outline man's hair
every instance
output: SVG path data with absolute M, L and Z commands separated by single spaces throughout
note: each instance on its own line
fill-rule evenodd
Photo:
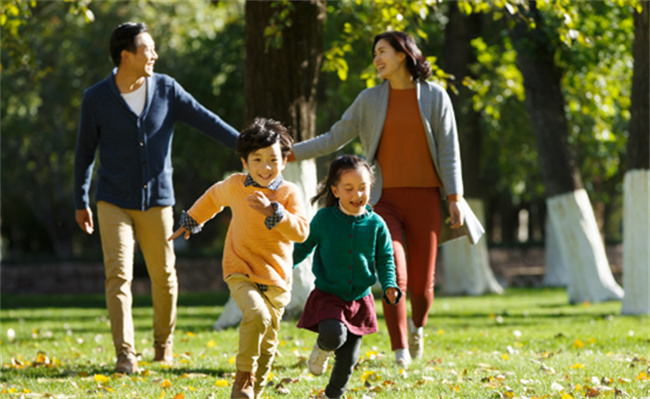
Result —
M 148 26 L 144 23 L 138 23 L 128 22 L 120 25 L 113 31 L 110 40 L 110 54 L 115 66 L 119 66 L 121 62 L 121 54 L 124 49 L 132 53 L 137 53 L 137 47 L 135 41 L 135 37 L 141 33 L 148 32 Z
M 243 129 L 237 140 L 236 149 L 236 153 L 241 157 L 247 161 L 248 155 L 262 148 L 269 147 L 279 141 L 283 158 L 286 158 L 292 149 L 293 143 L 293 139 L 288 132 L 287 128 L 280 122 L 269 118 L 255 118 L 255 120 Z

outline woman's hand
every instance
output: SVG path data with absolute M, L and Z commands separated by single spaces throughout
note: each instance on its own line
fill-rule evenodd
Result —
M 464 224 L 464 215 L 461 210 L 459 205 L 459 201 L 451 200 L 449 202 L 450 228 L 454 229 L 458 228 Z
M 396 304 L 396 303 L 399 293 L 398 289 L 394 287 L 390 287 L 385 291 L 385 295 L 388 303 L 392 305 Z
M 184 234 L 184 239 L 186 240 L 190 238 L 191 232 L 182 227 L 181 227 L 175 231 L 168 239 L 168 241 L 172 241 L 176 238 Z

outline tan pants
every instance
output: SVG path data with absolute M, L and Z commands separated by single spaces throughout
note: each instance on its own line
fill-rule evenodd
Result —
M 278 337 L 280 322 L 286 306 L 289 302 L 291 297 L 291 293 L 275 286 L 268 286 L 267 291 L 262 292 L 257 285 L 245 275 L 238 273 L 229 275 L 225 280 L 229 287 L 231 295 L 243 313 L 243 317 L 239 327 L 239 350 L 236 363 L 237 371 L 254 372 L 258 382 L 263 382 L 271 368 L 273 358 L 279 342 Z
M 175 256 L 172 243 L 166 240 L 173 232 L 173 211 L 171 207 L 157 207 L 142 211 L 121 208 L 107 202 L 99 201 L 97 205 L 99 230 L 101 238 L 105 269 L 105 293 L 116 354 L 125 353 L 135 354 L 134 328 L 131 309 L 132 305 L 131 285 L 133 278 L 133 261 L 136 238 L 143 255 L 151 281 L 153 310 L 154 310 L 153 327 L 155 343 L 163 345 L 171 341 L 176 321 L 176 308 L 178 292 L 178 284 L 175 267 Z

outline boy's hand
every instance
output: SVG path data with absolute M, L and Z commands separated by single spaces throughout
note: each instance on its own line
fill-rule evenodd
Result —
M 393 287 L 389 287 L 385 292 L 386 300 L 387 298 L 388 303 L 393 305 L 397 303 L 396 302 L 398 297 L 398 292 L 397 288 Z
M 271 201 L 260 191 L 256 191 L 247 198 L 248 203 L 251 208 L 256 210 L 266 217 L 271 217 L 275 212 L 275 208 L 271 205 Z
M 190 238 L 191 232 L 182 227 L 181 227 L 175 231 L 168 239 L 168 241 L 172 241 L 176 238 L 184 234 L 184 239 L 186 240 Z

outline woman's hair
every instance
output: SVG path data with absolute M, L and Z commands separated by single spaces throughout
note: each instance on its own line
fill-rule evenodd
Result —
M 237 140 L 235 152 L 245 160 L 248 160 L 248 155 L 262 148 L 269 147 L 278 142 L 280 145 L 282 156 L 286 158 L 292 150 L 293 144 L 293 139 L 288 132 L 288 130 L 281 122 L 268 118 L 261 118 L 257 117 L 243 129 Z
M 120 25 L 113 31 L 110 40 L 110 49 L 111 57 L 115 65 L 119 67 L 121 60 L 121 51 L 126 50 L 132 53 L 137 53 L 137 46 L 135 42 L 135 37 L 141 33 L 148 32 L 148 26 L 144 23 L 136 23 L 128 22 Z
M 324 206 L 327 207 L 336 205 L 337 199 L 330 188 L 337 185 L 343 172 L 350 170 L 355 170 L 365 168 L 368 172 L 371 179 L 371 184 L 374 184 L 374 174 L 372 168 L 365 159 L 352 155 L 341 155 L 331 162 L 326 179 L 319 183 L 318 192 L 311 200 L 312 205 L 324 198 L 325 202 Z
M 388 31 L 375 36 L 372 49 L 373 57 L 375 47 L 378 41 L 382 39 L 387 41 L 395 51 L 406 54 L 406 65 L 408 70 L 414 79 L 420 79 L 425 80 L 432 75 L 431 65 L 422 54 L 420 50 L 417 46 L 412 36 L 404 32 L 398 31 Z

